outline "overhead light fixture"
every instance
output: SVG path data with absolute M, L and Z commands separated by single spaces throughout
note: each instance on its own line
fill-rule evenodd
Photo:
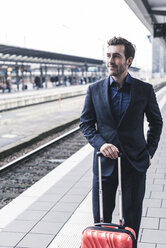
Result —
M 156 37 L 166 37 L 166 23 L 157 23 L 153 25 L 153 32 L 154 30 L 153 35 L 154 39 Z

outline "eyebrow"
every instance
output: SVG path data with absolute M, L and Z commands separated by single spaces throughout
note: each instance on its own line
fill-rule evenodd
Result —
M 119 53 L 112 53 L 113 56 L 116 55 L 120 55 L 121 57 L 121 54 Z M 107 52 L 107 56 L 108 55 L 112 54 L 109 52 Z

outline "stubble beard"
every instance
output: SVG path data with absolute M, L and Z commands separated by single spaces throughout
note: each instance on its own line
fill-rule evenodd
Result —
M 115 71 L 112 71 L 110 68 L 109 71 L 109 75 L 112 76 L 118 77 L 122 75 L 126 70 L 127 65 L 125 64 L 121 65 L 118 69 L 118 66 L 115 66 Z

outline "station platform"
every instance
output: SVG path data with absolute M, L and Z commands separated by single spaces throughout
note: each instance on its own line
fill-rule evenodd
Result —
M 55 248 L 80 248 L 81 234 L 86 227 L 93 224 L 91 200 L 92 168 L 92 164 L 93 148 L 89 145 L 87 145 L 60 165 L 6 206 L 0 210 L 0 248 Z M 147 172 L 147 180 L 146 193 L 144 201 L 143 214 L 140 231 L 138 248 L 166 248 L 166 152 L 166 128 L 165 124 L 166 118 L 166 89 L 164 86 L 157 94 L 159 104 L 163 117 L 164 125 L 162 134 L 158 149 L 152 160 L 152 164 Z M 113 217 L 113 222 L 118 223 L 118 210 L 116 207 Z
M 13 104 L 17 103 L 22 102 L 26 107 L 14 109 L 13 110 L 0 112 L 0 123 L 1 127 L 0 132 L 0 154 L 2 154 L 2 158 L 4 152 L 16 150 L 18 146 L 22 146 L 22 144 L 28 143 L 32 143 L 36 142 L 36 138 L 43 136 L 48 133 L 52 132 L 53 134 L 58 127 L 74 121 L 80 118 L 80 114 L 82 110 L 84 101 L 85 95 L 88 85 L 77 85 L 75 86 L 56 88 L 43 89 L 30 91 L 15 92 L 6 94 L 2 94 L 0 100 L 0 108 Z M 52 101 L 45 103 L 40 102 L 40 104 L 29 106 L 29 101 L 37 102 L 42 101 L 46 101 L 57 97 L 58 101 Z
M 88 86 L 87 84 L 83 85 L 78 85 L 66 87 L 43 88 L 37 90 L 37 89 L 28 90 L 9 93 L 1 94 L 0 101 L 0 111 L 17 108 L 20 107 L 28 106 L 41 103 L 64 99 L 70 97 L 74 96 L 83 95 L 85 94 Z

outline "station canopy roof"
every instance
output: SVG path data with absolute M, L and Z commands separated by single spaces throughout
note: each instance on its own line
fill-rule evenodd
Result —
M 11 62 L 31 63 L 50 64 L 59 64 L 81 66 L 87 65 L 94 66 L 99 66 L 103 64 L 103 60 L 96 59 L 83 57 L 69 55 L 56 53 L 38 50 L 31 49 L 18 47 L 0 44 L 0 61 Z
M 133 11 L 136 15 L 142 22 L 145 25 L 152 35 L 154 34 L 154 24 L 161 24 L 166 23 L 166 0 L 125 0 L 125 1 Z M 161 37 L 158 38 L 162 44 L 163 45 L 166 47 L 166 36 L 164 35 L 165 36 Z

